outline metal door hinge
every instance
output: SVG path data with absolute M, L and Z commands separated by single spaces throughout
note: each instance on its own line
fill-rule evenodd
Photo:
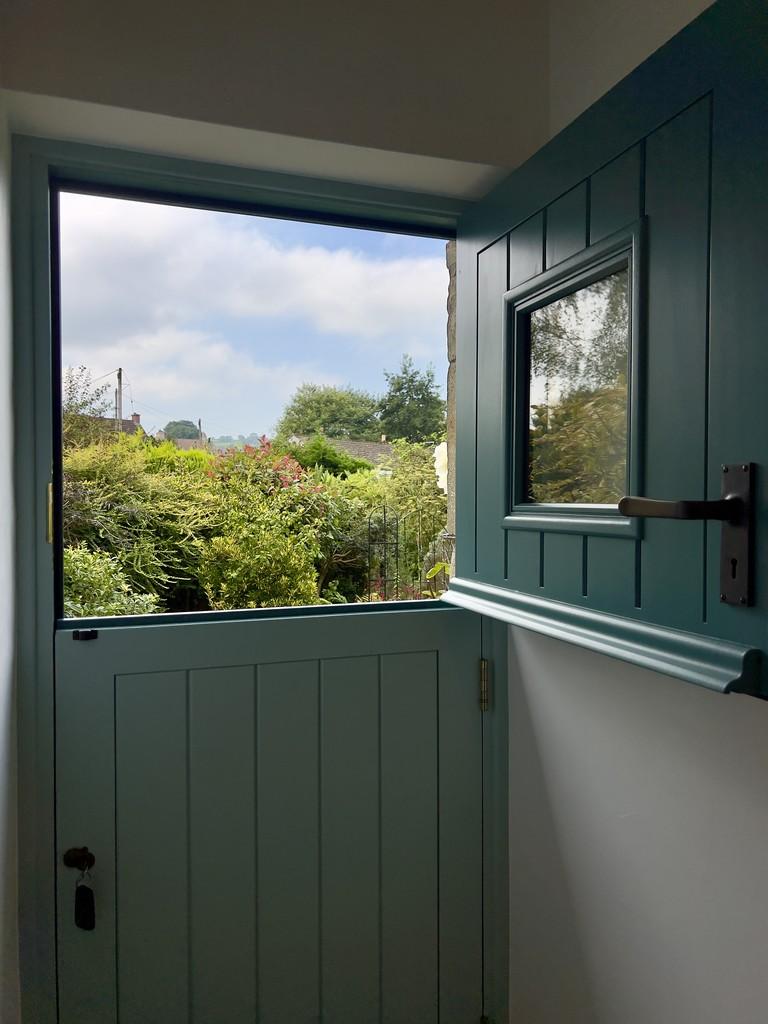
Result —
M 49 482 L 47 486 L 46 497 L 46 537 L 47 543 L 52 544 L 54 539 L 54 500 L 53 483 Z
M 489 710 L 490 704 L 490 690 L 489 663 L 487 659 L 481 658 L 479 664 L 479 703 L 481 712 L 485 712 Z

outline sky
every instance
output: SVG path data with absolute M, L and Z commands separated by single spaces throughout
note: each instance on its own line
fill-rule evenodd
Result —
M 118 365 L 124 370 L 124 418 L 136 411 L 151 434 L 172 419 L 200 420 L 208 436 L 271 433 L 287 401 L 301 383 L 348 385 L 378 394 L 385 390 L 384 370 L 395 371 L 407 352 L 420 369 L 432 364 L 443 395 L 445 390 L 447 276 L 444 241 L 440 240 L 177 207 L 127 200 L 65 193 L 60 196 L 62 366 L 85 366 L 113 395 Z

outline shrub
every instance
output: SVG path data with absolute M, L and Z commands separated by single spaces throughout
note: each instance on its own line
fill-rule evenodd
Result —
M 215 457 L 212 453 L 201 449 L 192 449 L 184 450 L 179 448 L 171 441 L 165 441 L 158 443 L 146 443 L 143 447 L 143 452 L 147 467 L 150 471 L 189 472 L 201 472 L 209 468 Z
M 336 446 L 323 435 L 316 435 L 303 445 L 289 445 L 288 450 L 289 454 L 303 467 L 307 469 L 318 468 L 324 469 L 336 476 L 347 476 L 360 470 L 371 468 L 371 463 L 365 460 L 355 458 Z
M 154 454 L 158 448 L 143 439 L 122 436 L 109 443 L 104 442 L 65 452 L 63 470 L 63 531 L 65 544 L 71 547 L 83 543 L 91 550 L 101 549 L 116 556 L 134 591 L 157 593 L 169 610 L 187 610 L 208 606 L 197 581 L 197 563 L 200 539 L 210 534 L 215 524 L 216 510 L 208 479 L 195 460 L 179 460 L 173 465 Z
M 222 497 L 224 506 L 219 533 L 201 544 L 199 564 L 199 579 L 213 609 L 247 608 L 309 604 L 317 600 L 317 577 L 314 565 L 314 536 L 271 503 L 241 482 Z
M 131 588 L 128 579 L 117 558 L 103 551 L 92 551 L 83 545 L 63 549 L 64 582 L 64 609 L 66 617 L 151 614 L 159 609 L 156 595 L 135 593 Z
M 120 570 L 118 593 L 155 602 L 151 610 L 196 610 L 356 601 L 368 594 L 368 574 L 392 576 L 391 552 L 380 521 L 386 505 L 387 530 L 396 520 L 403 526 L 395 569 L 399 579 L 413 582 L 445 555 L 434 540 L 445 524 L 446 498 L 437 485 L 431 446 L 397 441 L 387 476 L 369 468 L 339 473 L 320 466 L 305 469 L 297 459 L 266 441 L 218 456 L 200 450 L 182 451 L 169 443 L 159 444 L 147 437 L 122 435 L 64 452 L 63 529 L 65 544 L 70 550 L 104 554 L 110 567 Z M 64 570 L 67 577 L 78 569 L 70 554 Z M 79 608 L 88 602 L 68 596 Z M 107 614 L 72 610 L 69 614 Z

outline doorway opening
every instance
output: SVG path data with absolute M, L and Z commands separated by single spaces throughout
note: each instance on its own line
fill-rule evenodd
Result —
M 53 194 L 58 240 L 58 339 L 60 455 L 57 513 L 60 616 L 67 619 L 228 611 L 296 606 L 344 606 L 437 598 L 447 588 L 453 556 L 447 438 L 451 389 L 446 381 L 451 325 L 446 310 L 450 276 L 444 239 L 198 207 L 136 197 L 62 189 Z

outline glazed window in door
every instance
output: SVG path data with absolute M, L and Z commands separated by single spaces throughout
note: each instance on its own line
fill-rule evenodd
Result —
M 434 598 L 446 587 L 453 542 L 447 531 L 447 480 L 435 471 L 445 449 L 446 300 L 448 280 L 444 240 L 175 205 L 160 194 L 154 202 L 62 190 L 52 195 L 60 242 L 61 348 L 61 504 L 63 615 L 67 618 L 222 611 L 268 607 Z
M 641 225 L 590 247 L 582 254 L 506 294 L 507 313 L 505 350 L 509 364 L 509 424 L 510 505 L 504 526 L 530 528 L 532 521 L 580 531 L 588 528 L 588 516 L 596 516 L 596 529 L 631 530 L 635 524 L 617 516 L 617 502 L 629 490 L 639 488 L 640 393 L 643 346 L 641 309 Z
M 528 318 L 527 424 L 527 432 L 524 500 L 537 504 L 558 503 L 600 505 L 614 505 L 627 490 L 628 396 L 629 331 L 627 314 L 628 294 L 628 272 L 624 268 L 531 311 Z

